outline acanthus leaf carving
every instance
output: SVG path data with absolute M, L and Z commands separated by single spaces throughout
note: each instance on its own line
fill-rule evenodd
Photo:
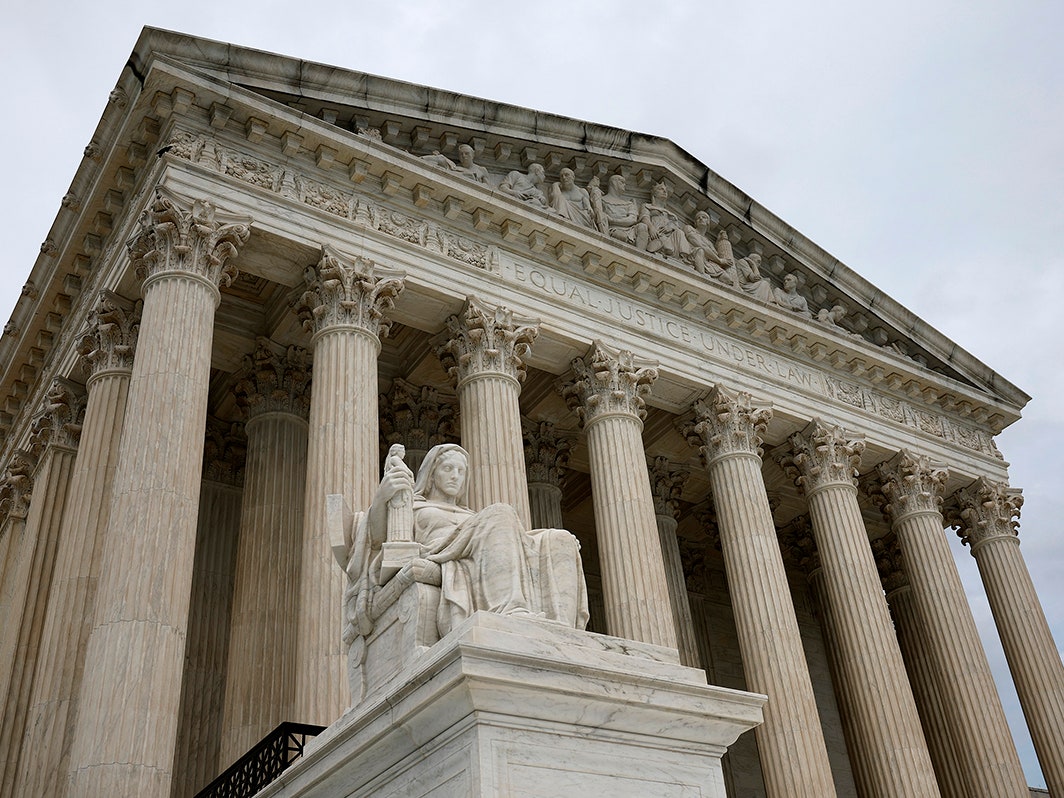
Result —
M 108 291 L 104 291 L 99 294 L 96 304 L 88 315 L 88 327 L 81 333 L 77 349 L 91 376 L 108 370 L 131 370 L 139 331 L 142 301 L 130 302 Z
M 781 468 L 807 495 L 812 491 L 827 485 L 840 484 L 855 486 L 862 453 L 865 447 L 863 438 L 850 438 L 841 427 L 825 423 L 815 419 L 801 432 L 792 434 L 789 439 L 790 451 L 783 450 L 778 459 Z
M 526 422 L 523 432 L 524 446 L 528 482 L 548 484 L 560 488 L 569 464 L 573 442 L 570 437 L 559 434 L 552 423 L 544 421 L 537 423 Z
M 244 411 L 248 420 L 269 412 L 284 412 L 306 419 L 309 411 L 311 376 L 310 354 L 301 347 L 291 346 L 281 352 L 269 338 L 259 336 L 256 340 L 256 349 L 252 354 L 244 356 L 242 366 L 233 390 L 237 403 Z
M 903 449 L 890 460 L 875 466 L 874 477 L 865 484 L 867 494 L 887 517 L 895 523 L 915 513 L 936 513 L 941 512 L 943 489 L 949 474 L 947 469 L 934 466 L 926 455 L 914 455 Z
M 508 307 L 489 305 L 469 296 L 461 313 L 446 319 L 446 333 L 436 349 L 437 354 L 451 378 L 458 384 L 472 377 L 486 373 L 501 374 L 520 382 L 524 380 L 526 369 L 524 359 L 531 352 L 531 346 L 538 334 L 539 320 L 518 316 Z
M 693 405 L 694 420 L 683 428 L 682 432 L 691 444 L 698 447 L 707 464 L 722 456 L 737 453 L 752 453 L 761 458 L 765 431 L 772 417 L 772 410 L 767 404 L 755 402 L 749 392 L 733 391 L 717 384 L 706 399 L 696 400 Z
M 645 399 L 658 375 L 657 362 L 634 355 L 631 351 L 615 349 L 600 341 L 594 341 L 589 353 L 581 358 L 574 358 L 571 362 L 573 378 L 562 387 L 562 393 L 570 408 L 576 412 L 582 424 L 586 426 L 599 418 L 609 415 L 630 415 L 642 420 L 646 416 Z
M 893 534 L 870 541 L 873 554 L 884 590 L 888 594 L 907 586 L 909 582 L 905 571 L 902 553 L 896 536 Z
M 1023 503 L 1021 490 L 1009 487 L 1006 483 L 980 477 L 968 486 L 957 491 L 946 506 L 946 519 L 950 526 L 955 527 L 962 542 L 970 547 L 973 553 L 982 544 L 993 539 L 1007 539 L 1018 541 L 1019 516 Z
M 679 521 L 680 499 L 684 488 L 690 476 L 689 472 L 679 469 L 675 469 L 666 457 L 658 456 L 653 458 L 648 458 L 648 470 L 655 511 L 656 515 L 670 516 Z
M 26 519 L 33 491 L 33 475 L 36 469 L 37 459 L 33 452 L 17 448 L 12 454 L 5 468 L 0 474 L 0 527 L 10 518 Z
M 208 416 L 207 420 L 204 447 L 203 479 L 235 486 L 242 485 L 246 458 L 247 443 L 242 424 L 224 420 L 214 416 Z
M 393 305 L 395 297 L 404 289 L 405 273 L 382 267 L 367 259 L 360 257 L 349 258 L 324 244 L 319 262 L 303 270 L 306 289 L 297 304 L 296 310 L 305 329 L 315 335 L 334 328 L 353 328 L 377 337 L 386 337 L 390 326 L 383 316 Z
M 429 386 L 417 386 L 401 378 L 394 378 L 390 393 L 380 396 L 381 434 L 386 449 L 395 444 L 401 444 L 408 449 L 426 452 L 437 444 L 457 442 L 456 409 L 453 401 L 443 400 L 436 388 Z
M 804 574 L 811 575 L 821 567 L 819 555 L 811 523 L 807 514 L 796 517 L 777 531 L 782 555 L 785 561 Z
M 48 448 L 56 447 L 72 450 L 77 448 L 80 437 L 86 404 L 84 392 L 81 386 L 69 380 L 56 378 L 46 394 L 40 410 L 33 420 L 31 427 L 31 447 L 38 460 Z

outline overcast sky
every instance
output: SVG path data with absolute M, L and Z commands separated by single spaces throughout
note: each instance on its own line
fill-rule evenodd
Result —
M 5 36 L 0 61 L 8 78 L 0 145 L 8 163 L 8 189 L 2 193 L 3 254 L 0 269 L 0 318 L 7 319 L 142 25 L 149 25 L 668 137 L 1034 397 L 1021 420 L 998 438 L 1014 484 L 1026 492 L 1020 531 L 1023 551 L 1059 645 L 1064 641 L 1064 468 L 1064 379 L 1061 368 L 1064 331 L 1064 2 L 902 0 L 874 5 L 844 0 L 808 3 L 740 1 L 486 2 L 241 2 L 30 2 L 4 1 Z M 952 539 L 957 560 L 997 678 L 1030 784 L 1044 786 L 972 558 Z

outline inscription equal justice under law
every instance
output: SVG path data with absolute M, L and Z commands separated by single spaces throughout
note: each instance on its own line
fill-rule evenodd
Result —
M 559 301 L 583 311 L 588 311 L 630 328 L 652 333 L 671 339 L 699 355 L 707 355 L 718 361 L 757 375 L 785 381 L 800 388 L 826 395 L 826 385 L 822 375 L 779 358 L 721 337 L 708 330 L 696 328 L 686 321 L 665 312 L 624 298 L 611 295 L 589 284 L 535 267 L 531 267 L 504 257 L 500 265 L 504 276 L 513 282 L 531 287 L 554 301 Z

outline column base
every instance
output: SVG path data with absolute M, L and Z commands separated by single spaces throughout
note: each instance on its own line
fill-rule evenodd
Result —
M 765 696 L 706 685 L 704 671 L 678 665 L 675 650 L 562 627 L 550 622 L 478 612 L 368 695 L 312 742 L 305 756 L 259 794 L 259 798 L 305 798 L 428 795 L 460 798 L 516 795 L 548 797 L 594 789 L 613 798 L 696 795 L 719 798 L 726 795 L 720 758 L 740 734 L 761 723 Z

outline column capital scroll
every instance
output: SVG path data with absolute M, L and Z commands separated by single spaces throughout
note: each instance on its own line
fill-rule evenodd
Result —
M 236 401 L 249 420 L 268 412 L 283 412 L 306 419 L 308 414 L 311 379 L 310 354 L 302 347 L 290 346 L 284 349 L 265 337 L 257 337 L 255 352 L 245 356 L 233 390 Z
M 175 272 L 188 274 L 210 283 L 215 288 L 232 283 L 239 271 L 231 261 L 249 237 L 251 218 L 222 212 L 208 199 L 187 200 L 162 187 L 157 187 L 154 202 L 142 214 L 139 221 L 140 231 L 127 245 L 138 278 L 147 281 L 162 273 Z
M 786 474 L 808 496 L 810 492 L 829 485 L 840 484 L 855 487 L 861 456 L 866 446 L 862 437 L 850 438 L 840 426 L 826 424 L 815 418 L 802 432 L 792 434 L 789 439 L 790 451 L 783 451 L 777 459 Z
M 516 315 L 511 309 L 501 305 L 494 306 L 468 296 L 465 305 L 460 313 L 446 319 L 446 331 L 442 341 L 436 346 L 436 352 L 444 368 L 456 385 L 484 373 L 500 374 L 522 383 L 526 372 L 525 360 L 539 332 L 539 320 Z
M 651 489 L 654 502 L 655 514 L 663 516 L 668 516 L 679 521 L 679 501 L 683 490 L 690 476 L 687 471 L 672 468 L 668 458 L 659 456 L 651 458 L 647 458 Z
M 386 449 L 397 442 L 409 448 L 427 451 L 436 445 L 457 440 L 456 411 L 453 401 L 445 401 L 436 389 L 430 386 L 417 386 L 397 376 L 393 381 L 390 393 L 380 396 L 381 435 Z
M 140 317 L 143 301 L 131 302 L 109 291 L 101 291 L 95 305 L 88 315 L 88 326 L 81 334 L 77 349 L 91 381 L 95 375 L 108 371 L 131 371 L 140 325 Z
M 707 464 L 724 455 L 739 453 L 753 454 L 760 458 L 762 454 L 763 436 L 772 417 L 772 410 L 767 404 L 754 401 L 750 394 L 742 391 L 733 391 L 717 384 L 706 398 L 696 400 L 692 406 L 694 421 L 685 425 L 682 431 L 690 444 L 698 447 Z
M 525 421 L 523 434 L 528 483 L 548 484 L 560 488 L 568 467 L 573 441 L 569 437 L 559 434 L 551 422 L 543 421 L 538 423 Z
M 405 272 L 382 267 L 370 260 L 360 257 L 349 258 L 327 245 L 323 245 L 319 262 L 304 269 L 305 290 L 296 305 L 296 310 L 305 330 L 316 336 L 335 328 L 351 328 L 362 331 L 377 339 L 387 336 L 390 325 L 384 318 L 384 313 L 393 307 L 394 299 L 404 288 Z
M 777 530 L 782 555 L 785 561 L 802 573 L 811 577 L 821 566 L 820 560 L 811 523 L 807 515 L 799 515 Z
M 641 421 L 646 416 L 645 399 L 658 375 L 656 361 L 635 356 L 631 351 L 614 349 L 600 341 L 595 341 L 587 355 L 571 360 L 573 378 L 562 386 L 562 393 L 570 408 L 576 412 L 585 427 L 601 417 L 612 415 L 628 415 Z
M 37 461 L 33 453 L 22 449 L 17 449 L 12 454 L 6 466 L 0 474 L 0 527 L 10 517 L 26 519 L 33 491 L 33 475 L 36 469 Z
M 1005 482 L 997 482 L 981 476 L 968 486 L 957 491 L 947 505 L 947 522 L 956 529 L 963 543 L 969 546 L 973 555 L 982 544 L 993 539 L 1006 539 L 1018 542 L 1019 517 L 1024 497 L 1019 489 L 1011 488 Z
M 862 481 L 867 494 L 889 520 L 895 523 L 911 515 L 922 513 L 941 513 L 943 490 L 949 475 L 948 469 L 933 465 L 926 455 L 914 455 L 904 449 L 889 460 L 876 465 L 871 479 Z
M 228 421 L 208 415 L 204 448 L 204 459 L 203 476 L 205 480 L 236 486 L 242 485 L 246 457 L 247 443 L 242 424 Z
M 885 592 L 888 596 L 896 591 L 909 586 L 909 580 L 904 568 L 903 556 L 896 536 L 891 534 L 871 540 L 871 547 L 881 581 Z
M 45 450 L 54 447 L 70 450 L 76 450 L 79 442 L 86 405 L 83 387 L 69 380 L 59 378 L 54 380 L 31 427 L 31 447 L 39 462 Z

